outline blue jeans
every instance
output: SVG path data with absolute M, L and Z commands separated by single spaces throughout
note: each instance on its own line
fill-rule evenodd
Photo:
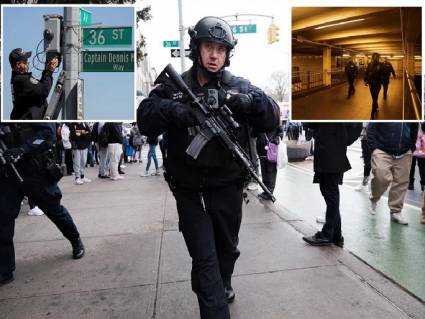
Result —
M 147 164 L 146 167 L 146 172 L 148 172 L 150 167 L 151 161 L 151 159 L 153 159 L 155 166 L 156 170 L 158 170 L 159 169 L 158 162 L 156 155 L 156 145 L 149 145 L 148 158 Z

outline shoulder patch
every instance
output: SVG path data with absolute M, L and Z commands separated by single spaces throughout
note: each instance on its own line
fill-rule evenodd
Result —
M 37 84 L 40 82 L 36 79 L 32 77 L 30 77 L 30 81 L 31 83 L 36 85 Z

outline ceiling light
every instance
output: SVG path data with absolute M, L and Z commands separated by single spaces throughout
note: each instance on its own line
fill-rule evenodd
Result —
M 330 27 L 342 25 L 352 23 L 362 21 L 366 19 L 362 18 L 361 19 L 357 19 L 353 20 L 345 21 L 337 23 L 331 24 L 326 25 L 314 28 L 316 30 L 317 30 Z

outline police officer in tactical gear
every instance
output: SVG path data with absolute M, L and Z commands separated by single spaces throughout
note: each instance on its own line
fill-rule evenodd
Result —
M 52 74 L 58 65 L 58 59 L 56 57 L 46 62 L 45 69 L 42 73 L 41 79 L 38 80 L 33 77 L 31 72 L 28 72 L 29 68 L 28 58 L 31 56 L 31 52 L 25 52 L 22 48 L 17 48 L 12 50 L 9 56 L 9 60 L 12 70 L 11 82 L 13 102 L 13 108 L 10 117 L 13 120 L 27 120 L 42 119 L 46 108 L 47 108 L 47 100 L 53 81 Z
M 381 56 L 377 53 L 373 53 L 372 57 L 372 61 L 368 65 L 366 71 L 364 81 L 365 79 L 365 85 L 369 87 L 373 102 L 372 103 L 371 120 L 375 119 L 378 111 L 378 98 L 385 75 L 384 72 L 384 68 L 383 64 L 379 60 Z
M 4 285 L 14 279 L 13 273 L 15 269 L 15 254 L 13 241 L 15 222 L 20 210 L 21 202 L 24 196 L 31 198 L 34 202 L 58 228 L 70 242 L 72 246 L 72 255 L 75 260 L 83 257 L 85 250 L 78 231 L 69 212 L 60 203 L 62 195 L 57 183 L 61 176 L 60 170 L 50 156 L 56 139 L 55 125 L 44 123 L 16 124 L 6 125 L 0 122 L 0 137 L 2 145 L 0 167 L 0 285 Z M 18 179 L 10 164 L 14 164 L 22 179 Z
M 396 77 L 395 72 L 393 67 L 391 63 L 388 60 L 388 58 L 385 58 L 383 63 L 384 69 L 383 87 L 384 99 L 385 101 L 387 98 L 387 93 L 391 75 L 392 73 L 394 80 Z
M 199 130 L 198 123 L 192 112 L 189 98 L 165 78 L 139 106 L 137 120 L 141 133 L 145 135 L 158 135 L 167 131 L 168 140 L 167 159 L 165 163 L 165 176 L 176 200 L 179 219 L 179 228 L 182 233 L 192 260 L 192 290 L 197 294 L 201 318 L 230 319 L 228 304 L 234 301 L 235 295 L 231 283 L 231 279 L 236 261 L 240 254 L 237 246 L 242 214 L 243 188 L 248 176 L 246 170 L 219 141 L 217 137 L 213 137 L 204 147 L 196 160 L 187 155 L 186 150 L 190 142 Z M 247 149 L 249 141 L 249 127 L 254 128 L 259 132 L 269 132 L 279 126 L 279 110 L 277 104 L 262 91 L 243 78 L 234 76 L 224 68 L 230 64 L 230 53 L 237 43 L 227 22 L 217 17 L 204 17 L 194 27 L 189 29 L 192 67 L 181 76 L 186 84 L 199 98 L 209 101 L 209 91 L 217 92 L 219 107 L 226 102 L 240 126 L 234 133 L 240 145 Z
M 349 85 L 348 94 L 347 98 L 349 99 L 352 96 L 350 95 L 354 95 L 355 91 L 354 85 L 355 79 L 358 73 L 358 68 L 352 60 L 351 58 L 345 67 L 345 74 L 346 74 Z

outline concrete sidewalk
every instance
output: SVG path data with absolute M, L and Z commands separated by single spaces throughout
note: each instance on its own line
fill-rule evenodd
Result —
M 17 221 L 15 238 L 17 267 L 15 282 L 0 288 L 0 318 L 168 318 L 186 319 L 199 318 L 197 300 L 190 287 L 190 275 L 191 261 L 180 233 L 174 199 L 162 177 L 154 176 L 141 178 L 142 164 L 129 164 L 123 181 L 99 180 L 96 168 L 89 169 L 86 175 L 93 179 L 92 183 L 80 186 L 74 185 L 72 177 L 65 177 L 61 182 L 64 204 L 70 211 L 82 235 L 86 248 L 86 256 L 80 260 L 71 260 L 71 247 L 47 218 L 26 216 L 26 206 Z M 233 283 L 237 294 L 235 303 L 230 306 L 232 319 L 331 318 L 425 318 L 425 305 L 388 279 L 365 264 L 346 250 L 333 247 L 318 248 L 307 245 L 301 239 L 303 233 L 315 231 L 296 215 L 279 204 L 273 205 L 261 203 L 250 194 L 250 203 L 244 206 L 244 213 L 240 236 L 241 258 L 237 261 Z

